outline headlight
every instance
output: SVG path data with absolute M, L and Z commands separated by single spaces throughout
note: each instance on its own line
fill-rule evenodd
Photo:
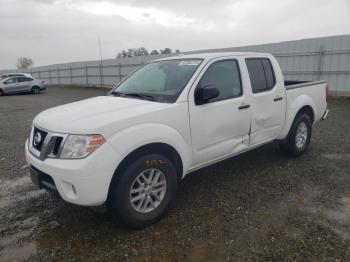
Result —
M 100 135 L 69 135 L 65 143 L 60 155 L 60 158 L 69 159 L 74 159 L 83 158 L 87 156 L 97 149 L 97 148 L 105 142 L 105 139 Z

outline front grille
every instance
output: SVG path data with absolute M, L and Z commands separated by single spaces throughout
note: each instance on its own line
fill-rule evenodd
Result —
M 32 141 L 33 147 L 40 152 L 44 143 L 46 137 L 48 133 L 49 132 L 47 132 L 36 127 L 34 127 L 34 129 Z
M 53 155 L 58 156 L 59 152 L 60 154 L 60 149 L 63 139 L 63 137 L 57 137 L 55 142 L 54 145 L 52 152 Z
M 67 134 L 55 133 L 33 126 L 30 138 L 29 145 L 29 150 L 33 155 L 42 160 L 49 158 L 58 158 L 59 156 L 65 141 L 68 135 Z

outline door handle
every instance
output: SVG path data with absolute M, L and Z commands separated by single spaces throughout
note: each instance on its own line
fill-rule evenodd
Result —
M 248 104 L 243 104 L 237 108 L 240 110 L 241 110 L 249 108 L 251 106 Z
M 275 102 L 283 100 L 283 97 L 277 96 L 272 100 Z

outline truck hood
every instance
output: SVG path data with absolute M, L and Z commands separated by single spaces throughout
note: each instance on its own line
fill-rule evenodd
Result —
M 171 106 L 171 104 L 161 103 L 149 101 L 130 98 L 107 96 L 101 96 L 92 98 L 52 108 L 44 111 L 35 117 L 33 124 L 39 127 L 43 128 L 52 132 L 74 134 L 101 134 L 105 136 L 108 136 L 116 131 L 106 127 L 112 124 L 119 123 L 126 119 L 131 120 L 137 118 L 142 118 L 142 116 Z

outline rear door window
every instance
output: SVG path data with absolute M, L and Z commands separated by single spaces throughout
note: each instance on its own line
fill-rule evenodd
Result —
M 19 77 L 18 80 L 20 82 L 27 82 L 32 81 L 32 79 L 27 77 Z
M 271 90 L 274 86 L 276 82 L 275 76 L 274 73 L 270 60 L 266 58 L 248 58 L 247 60 L 246 58 L 246 63 L 248 70 L 250 78 L 253 93 L 257 93 L 266 91 Z
M 271 63 L 269 59 L 260 59 L 263 65 L 264 70 L 268 89 L 272 89 L 274 86 L 276 82 L 274 72 Z

